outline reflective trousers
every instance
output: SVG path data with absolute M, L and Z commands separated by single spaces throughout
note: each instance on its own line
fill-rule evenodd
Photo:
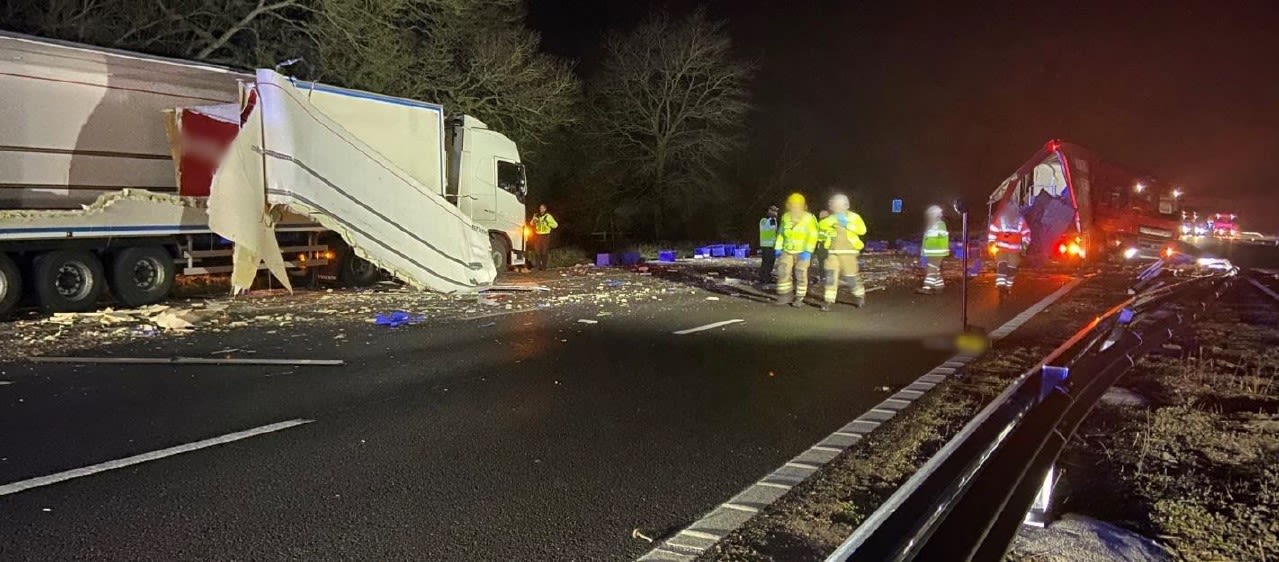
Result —
M 808 271 L 811 259 L 800 259 L 799 255 L 784 252 L 776 258 L 777 288 L 777 294 L 784 296 L 789 295 L 793 292 L 797 299 L 801 299 L 806 296 L 808 285 Z
M 941 266 L 944 256 L 926 256 L 926 274 L 923 283 L 923 288 L 929 290 L 936 291 L 944 288 L 944 281 L 941 271 Z
M 824 273 L 823 298 L 826 303 L 835 303 L 839 285 L 841 279 L 850 286 L 854 297 L 864 297 L 865 289 L 861 281 L 858 264 L 859 253 L 831 253 L 825 258 L 823 266 Z
M 996 266 L 996 287 L 1003 288 L 1011 289 L 1013 285 L 1020 261 L 1020 252 L 999 249 L 995 256 Z

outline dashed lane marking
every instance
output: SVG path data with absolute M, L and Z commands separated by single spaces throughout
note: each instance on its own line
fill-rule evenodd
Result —
M 733 319 L 711 323 L 705 325 L 678 331 L 674 331 L 673 334 L 679 335 L 683 335 L 712 329 L 733 324 L 744 322 L 744 319 Z
M 147 462 L 232 442 L 313 422 L 308 419 L 293 419 L 199 441 L 158 450 L 48 475 L 15 482 L 0 486 L 0 497 L 30 489 L 49 485 L 102 472 Z

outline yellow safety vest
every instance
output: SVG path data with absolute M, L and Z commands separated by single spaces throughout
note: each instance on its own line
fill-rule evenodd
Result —
M 818 237 L 817 219 L 811 213 L 806 212 L 797 220 L 792 218 L 788 212 L 781 217 L 781 226 L 779 230 L 778 237 L 774 247 L 786 253 L 796 254 L 804 252 L 813 252 L 816 248 Z
M 548 234 L 554 229 L 558 227 L 558 223 L 550 213 L 547 213 L 542 215 L 535 215 L 533 221 L 535 232 L 539 235 L 544 235 Z
M 841 225 L 840 214 L 830 215 L 819 222 L 819 230 L 822 234 L 822 244 L 825 249 L 831 249 L 834 244 L 834 240 L 842 227 L 846 238 L 850 243 L 853 251 L 859 251 L 865 248 L 860 236 L 866 234 L 867 228 L 862 218 L 858 214 L 847 210 L 843 215 L 845 219 Z

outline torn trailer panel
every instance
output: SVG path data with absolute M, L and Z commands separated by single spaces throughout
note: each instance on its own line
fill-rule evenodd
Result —
M 326 92 L 298 88 L 288 79 L 270 70 L 259 70 L 252 92 L 245 96 L 249 117 L 213 177 L 210 201 L 210 225 L 216 233 L 235 241 L 246 253 L 235 262 L 238 271 L 256 270 L 259 258 L 277 266 L 282 260 L 270 234 L 273 208 L 282 207 L 309 217 L 339 234 L 360 257 L 388 271 L 415 288 L 451 293 L 477 290 L 493 281 L 497 271 L 489 256 L 489 232 L 475 224 L 443 196 L 442 112 L 435 110 L 435 117 L 416 120 L 417 135 L 439 139 L 441 159 L 412 173 L 399 166 L 342 123 L 388 122 L 385 113 L 403 114 L 405 106 L 372 96 L 346 95 L 331 88 Z M 232 276 L 237 285 L 252 278 L 245 274 Z M 421 132 L 421 125 L 434 124 L 434 131 Z M 389 137 L 375 136 L 381 143 Z

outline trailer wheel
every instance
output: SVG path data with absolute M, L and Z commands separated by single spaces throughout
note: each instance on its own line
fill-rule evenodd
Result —
M 16 306 L 20 298 L 22 290 L 22 281 L 18 267 L 9 256 L 0 252 L 0 318 L 7 316 Z
M 497 233 L 490 233 L 490 237 L 491 255 L 496 269 L 499 273 L 506 271 L 510 263 L 510 255 L 511 251 L 510 244 L 504 235 Z
M 174 283 L 175 267 L 173 257 L 164 248 L 157 246 L 138 246 L 124 249 L 115 254 L 112 260 L 111 287 L 116 299 L 128 307 L 136 307 L 156 303 L 167 297 Z
M 381 271 L 372 263 L 356 255 L 353 249 L 346 247 L 340 253 L 340 262 L 338 266 L 338 280 L 343 286 L 352 287 L 366 287 L 377 283 L 381 277 Z
M 92 309 L 105 288 L 103 266 L 97 256 L 86 250 L 56 250 L 38 256 L 34 263 L 34 287 L 41 306 L 48 312 L 82 312 Z

